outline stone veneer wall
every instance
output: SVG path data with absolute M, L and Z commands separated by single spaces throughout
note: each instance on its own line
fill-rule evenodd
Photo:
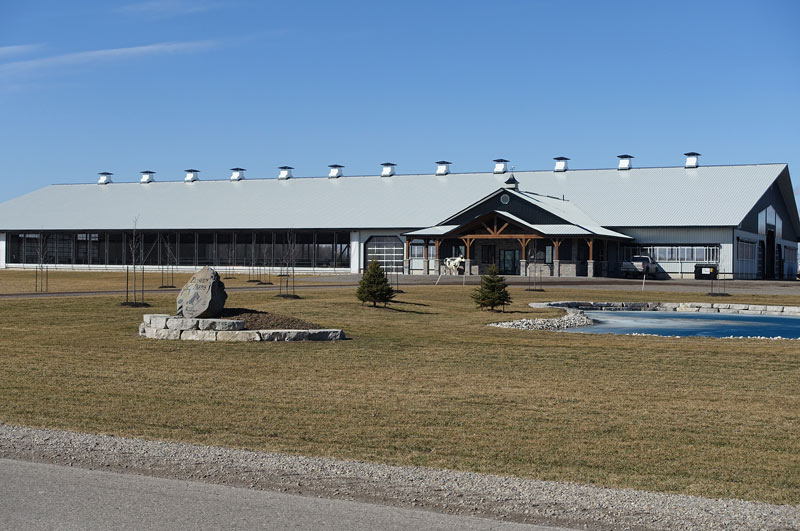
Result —
M 332 341 L 346 339 L 344 331 L 336 329 L 280 330 L 244 330 L 244 321 L 240 320 L 220 319 L 189 319 L 162 314 L 145 314 L 139 328 L 139 335 L 151 339 L 209 341 Z

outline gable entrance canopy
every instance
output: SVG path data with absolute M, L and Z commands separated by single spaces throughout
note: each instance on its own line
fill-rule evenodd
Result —
M 435 247 L 437 260 L 441 258 L 440 247 L 445 240 L 456 240 L 462 242 L 465 250 L 466 274 L 471 274 L 472 246 L 476 241 L 497 240 L 513 240 L 520 246 L 520 272 L 527 275 L 527 262 L 529 246 L 532 241 L 546 241 L 553 245 L 553 259 L 558 265 L 560 246 L 566 241 L 579 240 L 585 242 L 588 247 L 589 274 L 593 277 L 594 245 L 597 240 L 604 242 L 630 240 L 629 236 L 602 227 L 567 200 L 525 192 L 510 188 L 501 188 L 434 226 L 405 233 L 406 241 L 406 257 L 410 256 L 411 241 L 420 239 L 425 242 L 423 263 L 429 264 L 428 248 L 431 241 Z

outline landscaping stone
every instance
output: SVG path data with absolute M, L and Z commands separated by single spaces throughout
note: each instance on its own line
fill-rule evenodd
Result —
M 187 330 L 180 332 L 180 340 L 207 341 L 216 341 L 217 332 L 205 330 L 206 331 L 198 330 Z
M 173 318 L 175 317 L 167 319 L 166 324 L 167 328 L 171 330 L 177 330 L 181 331 L 188 330 L 194 330 L 198 328 L 198 319 Z
M 750 306 L 746 304 L 731 304 L 730 303 L 729 308 L 735 310 L 747 310 Z
M 749 305 L 749 310 L 760 311 L 766 311 L 767 309 L 766 305 Z
M 769 305 L 767 306 L 766 307 L 766 311 L 771 312 L 777 313 L 781 313 L 785 310 L 783 306 L 775 306 Z
M 510 328 L 530 330 L 543 330 L 552 331 L 586 326 L 590 325 L 594 322 L 584 314 L 583 310 L 578 310 L 569 308 L 567 315 L 559 318 L 527 319 L 523 319 L 507 322 L 490 323 L 489 326 L 504 328 Z
M 341 340 L 345 339 L 345 335 L 342 330 L 328 329 L 322 329 L 320 330 L 309 330 L 309 335 L 308 339 L 312 341 L 332 341 Z
M 203 330 L 232 331 L 244 329 L 244 320 L 216 319 L 198 319 L 198 329 Z
M 216 341 L 237 341 L 246 342 L 261 341 L 261 337 L 258 331 L 237 330 L 239 331 L 222 331 L 216 332 Z
M 173 339 L 179 339 L 181 336 L 181 332 L 177 330 L 161 329 L 157 329 L 149 327 L 146 327 L 145 332 L 145 337 L 152 339 L 168 340 Z
M 164 315 L 150 315 L 150 321 L 147 325 L 153 328 L 162 329 L 166 328 L 166 321 L 172 316 Z
M 227 297 L 224 284 L 220 279 L 219 275 L 213 268 L 206 267 L 195 273 L 182 289 L 177 299 L 177 315 L 189 318 L 211 318 L 219 316 L 224 307 Z

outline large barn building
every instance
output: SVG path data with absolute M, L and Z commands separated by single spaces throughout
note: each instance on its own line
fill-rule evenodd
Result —
M 112 175 L 104 172 L 96 183 L 49 186 L 0 204 L 0 268 L 22 268 L 48 264 L 53 268 L 116 270 L 135 262 L 154 268 L 168 266 L 190 269 L 207 264 L 222 267 L 280 267 L 291 262 L 298 271 L 360 273 L 372 259 L 379 261 L 387 271 L 408 274 L 440 274 L 445 258 L 463 256 L 466 274 L 479 274 L 494 263 L 507 275 L 582 276 L 613 276 L 619 274 L 622 262 L 636 255 L 649 255 L 665 277 L 693 277 L 696 264 L 716 264 L 722 278 L 753 279 L 795 279 L 798 270 L 797 253 L 800 223 L 787 164 L 702 166 L 697 153 L 687 153 L 684 166 L 635 169 L 631 156 L 621 155 L 617 169 L 571 170 L 565 157 L 558 157 L 553 171 L 511 171 L 507 160 L 497 159 L 491 172 L 452 173 L 449 161 L 439 161 L 431 174 L 399 175 L 390 162 L 373 176 L 343 177 L 343 166 L 331 165 L 328 177 L 294 178 L 290 166 L 281 167 L 278 178 L 246 179 L 242 168 L 234 168 L 230 179 L 204 180 L 197 170 L 187 170 L 183 181 L 162 181 L 152 172 L 143 172 L 138 182 L 114 182 Z

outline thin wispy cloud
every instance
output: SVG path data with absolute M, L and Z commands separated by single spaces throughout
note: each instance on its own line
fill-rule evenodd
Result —
M 32 53 L 41 48 L 41 44 L 27 44 L 25 45 L 16 45 L 0 46 L 0 60 L 13 56 L 24 55 Z
M 157 16 L 167 16 L 198 13 L 210 10 L 218 6 L 216 3 L 205 1 L 179 0 L 150 0 L 129 4 L 121 7 L 115 10 L 122 13 Z
M 54 69 L 88 65 L 111 62 L 143 56 L 154 56 L 194 52 L 213 48 L 219 44 L 215 41 L 187 41 L 185 42 L 168 42 L 139 46 L 96 50 L 57 55 L 48 57 L 17 61 L 0 64 L 0 76 L 7 76 L 26 73 L 37 73 Z

